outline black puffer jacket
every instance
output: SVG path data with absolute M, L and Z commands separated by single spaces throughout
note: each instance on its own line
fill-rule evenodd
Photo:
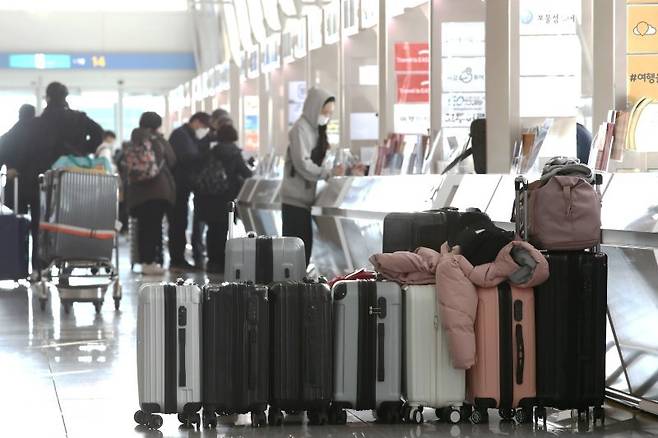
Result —
M 61 155 L 82 155 L 93 154 L 102 141 L 102 127 L 87 116 L 84 112 L 74 111 L 65 106 L 54 106 L 48 105 L 41 116 L 27 121 L 19 125 L 3 136 L 0 148 L 0 164 L 7 164 L 7 167 L 16 169 L 21 177 L 19 186 L 22 198 L 33 199 L 38 199 L 38 175 L 48 170 Z
M 230 183 L 230 192 L 225 196 L 215 196 L 195 194 L 195 204 L 196 212 L 201 220 L 205 222 L 215 222 L 228 214 L 227 207 L 228 202 L 235 199 L 239 193 L 245 180 L 252 176 L 252 172 L 246 164 L 243 158 L 241 149 L 236 145 L 232 143 L 224 144 L 220 143 L 205 154 L 204 162 L 208 162 L 209 158 L 221 160 Z

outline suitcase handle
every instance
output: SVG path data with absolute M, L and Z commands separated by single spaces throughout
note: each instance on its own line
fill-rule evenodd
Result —
M 523 384 L 524 369 L 525 359 L 524 350 L 523 329 L 521 324 L 516 324 L 515 328 L 516 330 L 516 339 L 517 355 L 516 378 L 516 384 L 519 385 Z
M 385 372 L 385 323 L 377 323 L 377 341 L 378 345 L 377 352 L 377 382 L 384 382 L 386 377 Z
M 233 239 L 234 237 L 234 229 L 235 213 L 236 205 L 234 201 L 232 201 L 227 204 L 228 214 L 228 239 Z

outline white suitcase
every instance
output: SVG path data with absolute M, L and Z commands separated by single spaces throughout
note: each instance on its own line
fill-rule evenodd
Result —
M 140 410 L 136 412 L 134 418 L 137 423 L 156 429 L 162 425 L 162 418 L 154 413 L 178 414 L 179 421 L 188 425 L 193 423 L 200 424 L 200 417 L 198 413 L 201 407 L 201 292 L 198 286 L 181 282 L 174 284 L 143 284 L 138 293 L 137 352 L 138 383 Z
M 438 419 L 455 424 L 469 417 L 468 407 L 462 406 L 465 399 L 465 371 L 453 368 L 448 348 L 447 340 L 442 327 L 438 307 L 436 285 L 408 286 L 404 288 L 405 312 L 405 341 L 406 397 L 407 403 L 404 414 L 409 421 L 418 424 L 423 422 L 423 407 L 435 408 Z
M 399 422 L 402 408 L 401 395 L 402 321 L 402 303 L 400 286 L 393 282 L 380 282 L 367 280 L 341 281 L 333 286 L 334 308 L 334 398 L 330 415 L 330 422 L 344 423 L 346 418 L 344 409 L 367 410 L 376 410 L 378 420 L 390 423 Z

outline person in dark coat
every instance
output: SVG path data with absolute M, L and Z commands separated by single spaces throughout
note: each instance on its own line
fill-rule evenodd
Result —
M 68 91 L 66 86 L 58 82 L 53 82 L 46 87 L 46 99 L 47 105 L 41 116 L 21 121 L 19 127 L 15 127 L 2 137 L 0 144 L 0 165 L 5 163 L 12 173 L 19 176 L 19 211 L 24 214 L 30 209 L 33 240 L 33 254 L 38 254 L 37 250 L 40 209 L 38 178 L 40 174 L 45 173 L 60 156 L 70 154 L 79 156 L 93 154 L 102 141 L 102 128 L 84 113 L 70 109 L 67 101 Z M 37 257 L 33 257 L 33 267 L 37 268 Z
M 236 145 L 238 134 L 232 123 L 223 123 L 216 132 L 217 143 L 207 153 L 207 157 L 203 162 L 210 166 L 212 160 L 220 161 L 228 181 L 228 190 L 222 194 L 211 195 L 197 192 L 195 194 L 198 217 L 207 224 L 208 228 L 206 238 L 206 242 L 208 254 L 208 262 L 206 268 L 207 273 L 224 273 L 226 239 L 229 225 L 227 204 L 236 198 L 246 179 L 252 177 L 252 172 L 247 166 L 243 158 L 241 149 Z
M 171 170 L 176 166 L 176 159 L 173 149 L 159 131 L 162 125 L 162 118 L 155 112 L 144 112 L 140 119 L 140 126 L 131 133 L 131 143 L 138 144 L 150 142 L 156 156 L 157 162 L 161 164 L 161 169 L 157 176 L 146 181 L 134 182 L 128 181 L 127 200 L 127 205 L 131 215 L 137 218 L 137 236 L 140 260 L 139 261 L 142 266 L 142 273 L 146 275 L 160 275 L 164 273 L 163 268 L 157 264 L 158 250 L 162 242 L 162 222 L 165 214 L 174 204 L 176 200 L 176 187 Z
M 207 143 L 204 139 L 209 134 L 210 116 L 206 113 L 200 112 L 194 114 L 187 123 L 174 130 L 169 139 L 177 159 L 177 164 L 174 170 L 174 175 L 177 189 L 175 206 L 168 212 L 169 230 L 169 241 L 170 269 L 176 271 L 194 270 L 201 267 L 189 264 L 185 258 L 185 250 L 187 243 L 186 231 L 188 223 L 188 208 L 190 196 L 194 188 L 194 178 L 198 173 L 202 163 L 202 155 Z M 192 238 L 193 254 L 196 264 L 201 264 L 203 255 L 202 232 L 200 220 L 194 219 Z

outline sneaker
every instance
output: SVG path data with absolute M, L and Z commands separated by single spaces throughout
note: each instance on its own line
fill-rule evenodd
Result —
M 170 263 L 169 270 L 173 272 L 187 272 L 196 271 L 198 270 L 195 266 L 191 264 L 186 261 L 180 261 L 182 262 Z
M 165 275 L 165 270 L 159 265 L 155 263 L 149 263 L 151 264 L 146 264 L 142 265 L 142 275 L 153 276 Z

